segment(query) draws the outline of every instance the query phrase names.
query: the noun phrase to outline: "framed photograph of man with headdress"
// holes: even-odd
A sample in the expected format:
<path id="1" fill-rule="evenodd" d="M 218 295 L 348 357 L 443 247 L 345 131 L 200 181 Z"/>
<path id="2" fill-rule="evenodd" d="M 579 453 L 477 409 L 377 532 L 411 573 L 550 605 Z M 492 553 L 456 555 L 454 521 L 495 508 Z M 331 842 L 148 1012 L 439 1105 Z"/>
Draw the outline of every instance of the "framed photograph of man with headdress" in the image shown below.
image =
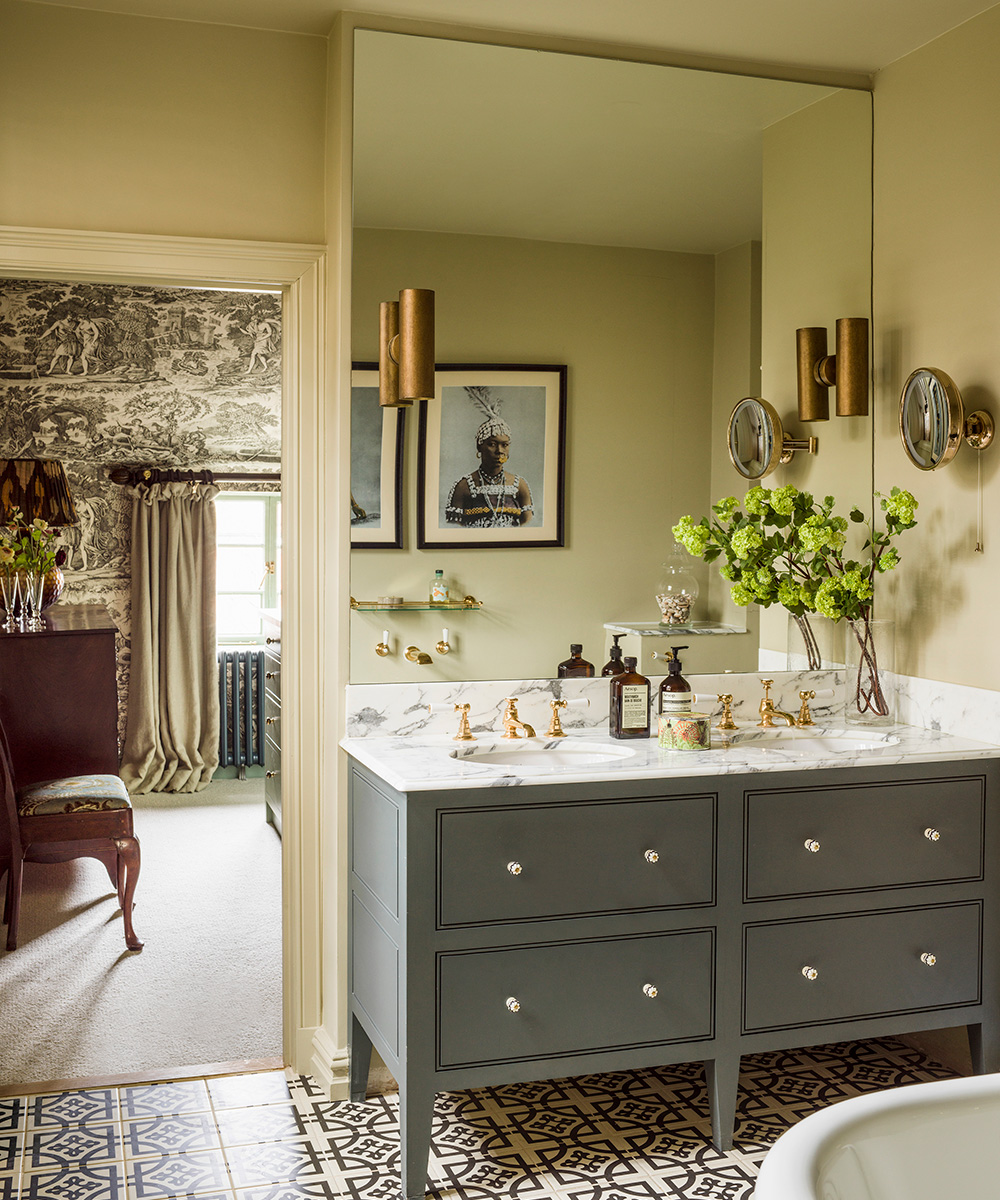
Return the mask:
<path id="1" fill-rule="evenodd" d="M 555 547 L 564 545 L 564 478 L 567 371 L 566 365 L 515 365 L 437 364 L 435 401 L 420 404 L 418 440 L 417 548 L 479 547 Z"/>
<path id="2" fill-rule="evenodd" d="M 352 368 L 351 418 L 351 549 L 397 549 L 402 547 L 402 485 L 405 409 L 380 407 L 379 399 L 378 363 L 353 363 Z"/>

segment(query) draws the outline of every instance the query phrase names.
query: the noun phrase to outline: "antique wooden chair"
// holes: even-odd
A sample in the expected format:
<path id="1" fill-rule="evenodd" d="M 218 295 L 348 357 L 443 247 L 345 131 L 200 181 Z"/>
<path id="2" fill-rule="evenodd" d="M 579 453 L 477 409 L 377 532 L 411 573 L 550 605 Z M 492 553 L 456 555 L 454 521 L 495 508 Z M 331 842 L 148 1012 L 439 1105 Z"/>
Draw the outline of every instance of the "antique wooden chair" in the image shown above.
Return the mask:
<path id="1" fill-rule="evenodd" d="M 0 874 L 7 869 L 7 885 L 4 918 L 7 928 L 6 950 L 16 949 L 24 861 L 51 863 L 92 856 L 103 863 L 116 890 L 123 917 L 126 944 L 129 950 L 141 950 L 143 943 L 137 939 L 132 923 L 133 898 L 140 867 L 140 847 L 133 830 L 133 813 L 127 790 L 118 775 L 84 775 L 35 783 L 18 789 L 13 774 L 6 735 L 0 725 L 0 825 Z"/>

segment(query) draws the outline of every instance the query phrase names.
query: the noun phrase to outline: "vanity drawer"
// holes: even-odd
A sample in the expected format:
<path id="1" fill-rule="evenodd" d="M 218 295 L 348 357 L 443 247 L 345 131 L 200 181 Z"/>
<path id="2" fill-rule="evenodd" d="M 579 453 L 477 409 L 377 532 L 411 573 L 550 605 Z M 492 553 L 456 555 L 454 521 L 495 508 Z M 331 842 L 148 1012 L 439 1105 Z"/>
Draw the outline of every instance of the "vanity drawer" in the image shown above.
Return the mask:
<path id="1" fill-rule="evenodd" d="M 853 787 L 775 790 L 746 793 L 745 803 L 746 845 L 745 898 L 749 900 L 982 879 L 985 788 L 983 777 L 977 776 L 920 782 L 860 784 Z"/>
<path id="2" fill-rule="evenodd" d="M 714 931 L 704 930 L 607 940 L 525 946 L 510 949 L 440 954 L 438 961 L 438 1061 L 440 1068 L 551 1057 L 619 1048 L 711 1038 L 712 1034 Z"/>
<path id="3" fill-rule="evenodd" d="M 746 926 L 744 932 L 744 1033 L 870 1017 L 980 1002 L 981 908 L 978 902 Z M 937 961 L 922 962 L 925 953 Z"/>
<path id="4" fill-rule="evenodd" d="M 714 904 L 716 804 L 713 794 L 672 799 L 508 806 L 495 808 L 441 810 L 438 823 L 438 918 L 440 927 L 698 905 Z"/>

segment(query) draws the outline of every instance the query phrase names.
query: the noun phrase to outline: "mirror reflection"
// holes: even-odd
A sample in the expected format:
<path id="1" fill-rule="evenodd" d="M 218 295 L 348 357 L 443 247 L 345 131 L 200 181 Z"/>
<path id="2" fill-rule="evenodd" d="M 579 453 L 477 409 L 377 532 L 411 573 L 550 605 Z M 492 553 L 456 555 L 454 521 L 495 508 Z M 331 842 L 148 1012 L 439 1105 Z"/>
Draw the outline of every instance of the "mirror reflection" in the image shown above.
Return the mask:
<path id="1" fill-rule="evenodd" d="M 780 421 L 772 406 L 760 399 L 744 398 L 735 407 L 730 419 L 728 441 L 731 460 L 737 471 L 748 480 L 761 479 L 775 469 L 780 459 L 782 438 Z"/>
<path id="2" fill-rule="evenodd" d="M 904 386 L 900 406 L 900 431 L 905 451 L 914 465 L 924 470 L 933 470 L 949 461 L 957 452 L 962 439 L 962 427 L 964 416 L 962 401 L 954 382 L 944 372 L 922 368 L 911 373 Z"/>
<path id="3" fill-rule="evenodd" d="M 789 154 L 778 135 L 790 119 L 820 118 L 834 90 L 818 86 L 361 30 L 356 35 L 353 326 L 353 359 L 370 362 L 377 356 L 378 304 L 408 286 L 435 290 L 437 362 L 497 370 L 500 366 L 563 365 L 567 368 L 565 536 L 562 547 L 417 549 L 418 410 L 408 410 L 400 479 L 403 546 L 354 550 L 351 556 L 351 593 L 359 600 L 425 601 L 436 569 L 442 569 L 458 595 L 475 595 L 483 608 L 442 617 L 432 611 L 351 613 L 351 682 L 552 677 L 573 642 L 595 663 L 608 658 L 607 622 L 658 623 L 661 565 L 672 549 L 670 528 L 683 513 L 705 512 L 717 497 L 739 490 L 722 444 L 735 398 L 761 393 L 761 235 L 765 144 L 773 138 L 772 163 Z M 703 564 L 691 563 L 701 585 L 691 620 L 746 624 L 743 610 L 729 610 Z M 749 636 L 701 638 L 686 654 L 688 670 L 755 669 L 737 665 L 726 646 Z M 826 319 L 806 313 L 788 320 L 789 376 L 794 391 L 794 330 L 803 320 Z M 402 653 L 411 644 L 427 651 L 432 663 L 415 664 Z M 443 657 L 433 651 L 446 623 L 451 652 Z M 388 623 L 390 654 L 375 653 Z M 868 141 L 864 124 L 849 136 Z"/>

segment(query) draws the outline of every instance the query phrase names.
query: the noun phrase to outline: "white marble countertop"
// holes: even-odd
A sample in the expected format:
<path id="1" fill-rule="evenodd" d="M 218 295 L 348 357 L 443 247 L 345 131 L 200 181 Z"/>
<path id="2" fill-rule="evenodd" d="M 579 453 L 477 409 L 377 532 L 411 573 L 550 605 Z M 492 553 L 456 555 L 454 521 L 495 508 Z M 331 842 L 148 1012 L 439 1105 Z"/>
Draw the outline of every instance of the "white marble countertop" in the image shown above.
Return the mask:
<path id="1" fill-rule="evenodd" d="M 447 735 L 421 734 L 416 736 L 346 737 L 339 743 L 345 751 L 400 792 L 432 790 L 612 781 L 759 772 L 796 771 L 818 768 L 880 766 L 937 761 L 1000 757 L 1000 746 L 906 725 L 877 728 L 816 726 L 804 730 L 781 728 L 765 731 L 749 726 L 725 737 L 713 728 L 711 751 L 661 751 L 655 739 L 617 740 L 598 730 L 582 731 L 554 741 L 540 737 L 512 741 L 480 734 L 474 742 L 457 742 Z M 476 754 L 515 753 L 519 761 L 512 764 L 475 762 Z"/>

